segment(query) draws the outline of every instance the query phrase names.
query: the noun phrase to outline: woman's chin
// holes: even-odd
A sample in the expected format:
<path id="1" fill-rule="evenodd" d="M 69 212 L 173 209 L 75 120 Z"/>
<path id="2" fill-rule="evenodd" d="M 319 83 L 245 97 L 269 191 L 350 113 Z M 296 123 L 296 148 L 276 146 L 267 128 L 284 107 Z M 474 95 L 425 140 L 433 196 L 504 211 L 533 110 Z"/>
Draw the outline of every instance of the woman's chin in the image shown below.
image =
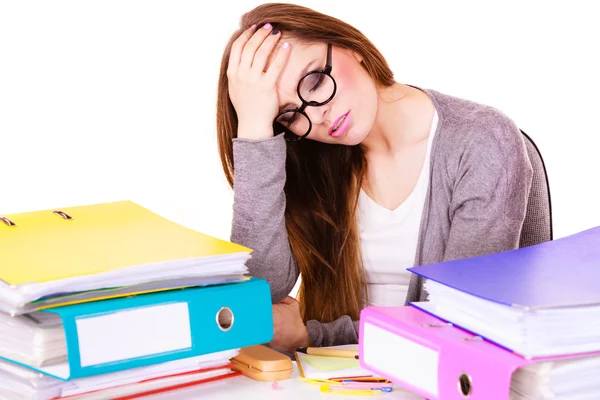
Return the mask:
<path id="1" fill-rule="evenodd" d="M 350 146 L 354 146 L 359 144 L 363 141 L 366 136 L 367 135 L 364 135 L 360 132 L 356 132 L 356 130 L 349 130 L 343 138 L 340 138 L 344 145 Z"/>

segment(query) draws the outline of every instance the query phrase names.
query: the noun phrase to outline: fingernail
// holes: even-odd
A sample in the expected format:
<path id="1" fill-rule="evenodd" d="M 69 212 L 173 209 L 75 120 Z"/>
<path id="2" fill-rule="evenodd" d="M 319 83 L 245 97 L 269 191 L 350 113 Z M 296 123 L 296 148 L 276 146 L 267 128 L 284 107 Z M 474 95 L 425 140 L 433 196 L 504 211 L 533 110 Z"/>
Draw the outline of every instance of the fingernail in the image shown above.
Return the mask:
<path id="1" fill-rule="evenodd" d="M 265 29 L 269 29 L 271 28 L 271 24 L 269 23 L 266 24 L 262 27 Z"/>
<path id="2" fill-rule="evenodd" d="M 278 29 L 274 29 L 272 32 L 273 35 L 276 35 L 280 32 L 279 31 Z"/>
<path id="3" fill-rule="evenodd" d="M 256 26 L 258 25 L 254 24 L 250 27 L 251 30 L 256 28 Z"/>
<path id="4" fill-rule="evenodd" d="M 288 49 L 289 47 L 289 43 L 287 42 L 285 42 L 282 47 L 285 49 Z"/>

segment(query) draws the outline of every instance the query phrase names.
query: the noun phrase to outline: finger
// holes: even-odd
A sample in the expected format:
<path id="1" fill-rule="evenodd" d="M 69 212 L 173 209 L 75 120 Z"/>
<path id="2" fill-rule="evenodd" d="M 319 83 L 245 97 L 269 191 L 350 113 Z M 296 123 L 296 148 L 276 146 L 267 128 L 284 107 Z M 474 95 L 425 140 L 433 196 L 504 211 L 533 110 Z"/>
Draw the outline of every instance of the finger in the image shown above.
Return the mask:
<path id="1" fill-rule="evenodd" d="M 233 42 L 230 53 L 228 67 L 229 70 L 233 70 L 238 67 L 241 59 L 242 49 L 243 51 L 244 46 L 252 36 L 256 29 L 256 25 L 253 25 L 245 31 Z"/>
<path id="2" fill-rule="evenodd" d="M 269 58 L 273 53 L 273 49 L 278 42 L 281 37 L 280 31 L 276 29 L 273 29 L 270 34 L 262 43 L 258 48 L 255 54 L 252 64 L 251 68 L 256 72 L 261 74 L 265 71 L 265 67 Z"/>
<path id="3" fill-rule="evenodd" d="M 292 305 L 298 302 L 297 301 L 295 298 L 288 296 L 282 300 L 281 303 L 289 305 Z"/>
<path id="4" fill-rule="evenodd" d="M 242 52 L 241 53 L 241 59 L 239 65 L 249 68 L 251 67 L 256 51 L 268 35 L 270 35 L 272 30 L 272 26 L 267 23 L 262 28 L 257 28 L 255 33 L 252 36 L 245 44 Z"/>
<path id="5" fill-rule="evenodd" d="M 269 65 L 265 75 L 273 82 L 277 81 L 277 80 L 289 57 L 290 51 L 290 46 L 288 42 L 284 42 L 280 47 L 271 61 L 270 65 Z"/>

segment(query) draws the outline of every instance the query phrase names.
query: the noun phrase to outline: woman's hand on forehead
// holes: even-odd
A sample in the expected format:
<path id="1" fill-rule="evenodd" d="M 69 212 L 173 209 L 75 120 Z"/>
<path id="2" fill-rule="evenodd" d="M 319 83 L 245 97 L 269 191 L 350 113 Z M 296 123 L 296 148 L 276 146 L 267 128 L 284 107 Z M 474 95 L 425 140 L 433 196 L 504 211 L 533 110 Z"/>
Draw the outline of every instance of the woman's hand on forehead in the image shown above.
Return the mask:
<path id="1" fill-rule="evenodd" d="M 277 46 L 281 38 L 281 33 L 268 24 L 259 27 L 253 26 L 241 34 L 232 44 L 227 72 L 229 95 L 238 117 L 238 138 L 259 139 L 268 137 L 273 135 L 272 124 L 278 113 L 279 103 L 276 87 L 277 82 L 289 55 L 289 42 Z"/>

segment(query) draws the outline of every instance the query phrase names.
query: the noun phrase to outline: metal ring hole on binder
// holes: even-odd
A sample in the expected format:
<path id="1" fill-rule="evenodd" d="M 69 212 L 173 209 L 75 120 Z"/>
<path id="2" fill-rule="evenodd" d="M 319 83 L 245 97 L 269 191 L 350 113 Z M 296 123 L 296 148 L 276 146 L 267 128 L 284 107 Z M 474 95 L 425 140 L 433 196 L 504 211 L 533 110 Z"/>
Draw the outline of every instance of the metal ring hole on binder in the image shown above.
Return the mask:
<path id="1" fill-rule="evenodd" d="M 234 315 L 230 308 L 226 307 L 222 307 L 218 312 L 216 316 L 216 321 L 219 328 L 220 329 L 225 332 L 230 330 L 234 323 Z"/>
<path id="2" fill-rule="evenodd" d="M 450 327 L 454 325 L 451 323 L 425 323 L 421 325 L 424 327 Z"/>
<path id="3" fill-rule="evenodd" d="M 7 218 L 2 216 L 0 216 L 0 220 L 8 226 L 16 226 L 16 223 L 15 223 Z"/>
<path id="4" fill-rule="evenodd" d="M 472 379 L 468 374 L 464 373 L 463 373 L 459 376 L 458 383 L 458 389 L 463 398 L 469 398 L 472 393 Z"/>
<path id="5" fill-rule="evenodd" d="M 54 214 L 58 215 L 67 220 L 72 220 L 73 218 L 69 215 L 62 211 L 58 210 L 54 210 L 53 213 L 56 213 Z"/>

